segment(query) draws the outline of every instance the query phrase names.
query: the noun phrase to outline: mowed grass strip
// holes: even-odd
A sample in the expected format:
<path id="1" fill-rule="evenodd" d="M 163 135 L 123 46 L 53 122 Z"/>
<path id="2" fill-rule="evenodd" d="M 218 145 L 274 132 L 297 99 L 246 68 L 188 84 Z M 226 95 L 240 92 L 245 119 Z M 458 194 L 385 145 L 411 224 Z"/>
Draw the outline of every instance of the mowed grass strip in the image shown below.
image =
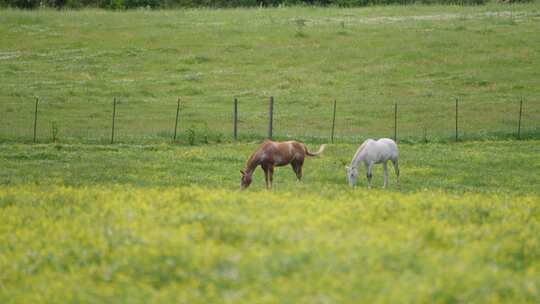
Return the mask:
<path id="1" fill-rule="evenodd" d="M 118 99 L 118 141 L 125 142 L 169 141 L 172 137 L 177 97 L 182 99 L 181 138 L 185 139 L 187 128 L 194 129 L 201 139 L 206 132 L 212 139 L 232 136 L 232 102 L 235 97 L 240 100 L 240 138 L 259 138 L 266 134 L 266 117 L 268 97 L 275 96 L 275 136 L 328 137 L 330 132 L 332 100 L 338 100 L 336 135 L 345 139 L 356 136 L 380 137 L 393 135 L 393 103 L 400 104 L 399 135 L 412 137 L 451 138 L 454 128 L 454 98 L 460 98 L 462 113 L 462 135 L 489 134 L 505 137 L 516 132 L 520 98 L 525 100 L 523 130 L 537 137 L 540 110 L 538 70 L 540 41 L 536 38 L 540 22 L 538 2 L 520 5 L 491 5 L 472 7 L 446 6 L 396 6 L 347 9 L 331 8 L 306 8 L 152 11 L 115 12 L 95 10 L 69 11 L 0 11 L 0 34 L 3 38 L 0 54 L 0 114 L 5 118 L 0 126 L 0 140 L 28 140 L 32 136 L 34 96 L 41 98 L 38 140 L 50 141 L 53 123 L 59 131 L 58 137 L 74 141 L 105 142 L 109 139 L 113 97 Z"/>
<path id="2" fill-rule="evenodd" d="M 138 188 L 130 186 L 89 186 L 80 188 L 57 186 L 0 186 L 0 302 L 5 303 L 37 302 L 44 303 L 71 302 L 178 302 L 182 303 L 205 302 L 249 303 L 260 302 L 312 303 L 317 302 L 476 302 L 537 302 L 540 297 L 539 259 L 540 255 L 540 201 L 537 195 L 469 194 L 458 195 L 435 191 L 422 191 L 405 194 L 382 191 L 336 191 L 326 197 L 313 192 L 243 192 L 203 187 L 157 188 Z"/>
<path id="3" fill-rule="evenodd" d="M 9 186 L 33 184 L 38 185 L 62 185 L 78 187 L 118 184 L 139 187 L 170 187 L 197 186 L 235 190 L 239 189 L 240 173 L 249 157 L 260 143 L 250 143 L 191 146 L 179 146 L 167 144 L 155 145 L 88 145 L 50 144 L 42 145 L 0 144 L 0 184 Z M 539 184 L 540 158 L 539 141 L 487 141 L 452 144 L 399 144 L 401 175 L 401 191 L 406 192 L 425 190 L 445 190 L 455 192 L 489 192 L 540 193 Z M 274 175 L 274 187 L 276 191 L 290 191 L 311 192 L 328 189 L 339 191 L 348 188 L 344 167 L 349 164 L 360 142 L 356 145 L 348 144 L 328 145 L 322 156 L 309 158 L 304 163 L 304 181 L 298 184 L 290 166 L 278 167 Z M 253 183 L 248 191 L 259 191 L 264 189 L 264 177 L 261 169 L 256 169 Z M 374 187 L 383 187 L 383 172 L 381 164 L 374 168 Z M 365 169 L 361 168 L 358 188 L 363 190 L 366 186 Z M 395 175 L 390 165 L 389 191 L 395 191 Z M 309 149 L 316 150 L 319 145 L 309 144 Z"/>

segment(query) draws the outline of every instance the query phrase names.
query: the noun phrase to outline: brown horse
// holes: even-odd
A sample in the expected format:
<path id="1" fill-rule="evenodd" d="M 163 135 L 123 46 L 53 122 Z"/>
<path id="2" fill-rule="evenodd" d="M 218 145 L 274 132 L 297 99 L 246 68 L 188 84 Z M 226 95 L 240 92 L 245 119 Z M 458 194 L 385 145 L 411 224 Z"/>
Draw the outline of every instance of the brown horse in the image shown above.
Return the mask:
<path id="1" fill-rule="evenodd" d="M 302 179 L 302 166 L 306 156 L 316 156 L 322 153 L 326 145 L 322 145 L 317 152 L 313 153 L 308 151 L 307 146 L 304 144 L 296 141 L 276 142 L 269 140 L 264 141 L 250 157 L 247 162 L 245 170 L 239 170 L 242 174 L 241 183 L 241 190 L 246 188 L 252 183 L 252 175 L 257 166 L 261 166 L 265 174 L 266 186 L 269 190 L 272 186 L 273 172 L 275 166 L 284 166 L 290 163 L 299 181 Z"/>

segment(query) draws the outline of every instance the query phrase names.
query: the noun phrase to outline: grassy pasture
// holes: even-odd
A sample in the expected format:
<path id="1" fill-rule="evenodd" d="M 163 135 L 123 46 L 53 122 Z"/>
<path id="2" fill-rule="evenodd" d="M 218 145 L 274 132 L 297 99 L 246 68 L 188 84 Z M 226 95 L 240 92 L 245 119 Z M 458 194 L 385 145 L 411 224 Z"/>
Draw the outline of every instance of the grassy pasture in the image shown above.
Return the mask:
<path id="1" fill-rule="evenodd" d="M 0 127 L 0 139 L 6 141 L 28 141 L 32 136 L 34 97 L 41 97 L 38 139 L 49 142 L 54 122 L 63 141 L 105 142 L 109 139 L 113 98 L 118 97 L 118 141 L 135 143 L 167 141 L 172 137 L 177 97 L 183 100 L 180 139 L 185 142 L 187 128 L 195 129 L 198 139 L 206 135 L 213 141 L 230 138 L 232 131 L 232 102 L 235 97 L 240 100 L 240 135 L 245 139 L 260 138 L 266 134 L 266 117 L 268 97 L 275 96 L 275 134 L 280 137 L 301 137 L 307 140 L 326 140 L 330 131 L 332 100 L 338 100 L 337 135 L 341 141 L 357 142 L 357 138 L 389 136 L 393 133 L 393 103 L 399 103 L 398 132 L 402 138 L 448 139 L 454 135 L 454 98 L 460 98 L 461 137 L 509 137 L 516 133 L 519 99 L 525 99 L 523 126 L 525 136 L 538 138 L 540 111 L 539 54 L 540 5 L 536 2 L 522 5 L 490 5 L 474 7 L 444 6 L 396 6 L 346 9 L 324 8 L 249 9 L 109 12 L 97 10 L 69 11 L 0 11 L 0 84 L 0 114 L 3 118 Z"/>
<path id="2" fill-rule="evenodd" d="M 273 192 L 263 191 L 262 173 L 256 172 L 254 184 L 247 192 L 238 192 L 239 170 L 256 144 L 228 144 L 192 147 L 168 145 L 34 145 L 0 144 L 0 303 L 115 302 L 245 303 L 262 302 L 319 303 L 352 302 L 440 302 L 537 302 L 540 298 L 540 210 L 538 141 L 514 142 L 498 141 L 455 144 L 401 145 L 402 189 L 365 190 L 365 179 L 357 189 L 347 187 L 342 162 L 348 161 L 356 147 L 348 144 L 330 145 L 323 156 L 306 161 L 304 182 L 297 184 L 290 168 L 278 168 Z M 382 171 L 379 166 L 375 172 L 375 185 L 382 185 Z"/>
<path id="3" fill-rule="evenodd" d="M 1 155 L 0 185 L 19 186 L 30 185 L 43 186 L 54 184 L 71 187 L 104 186 L 115 184 L 137 187 L 187 187 L 195 185 L 220 188 L 232 191 L 239 188 L 240 175 L 239 170 L 244 168 L 245 162 L 257 144 L 229 144 L 187 147 L 164 144 L 158 145 L 116 145 L 112 146 L 86 145 L 19 145 L 1 144 Z M 443 144 L 400 145 L 402 173 L 402 192 L 415 192 L 425 190 L 434 190 L 462 192 L 475 191 L 490 193 L 502 191 L 507 192 L 539 194 L 539 142 L 494 141 L 490 142 L 470 142 L 453 145 Z M 346 180 L 344 166 L 349 163 L 358 146 L 349 144 L 337 144 L 326 147 L 325 157 L 307 159 L 305 166 L 305 182 L 297 186 L 295 175 L 290 167 L 278 168 L 275 177 L 275 191 L 293 191 L 299 188 L 310 193 L 315 188 L 341 190 Z M 264 177 L 261 170 L 256 170 L 254 184 L 250 187 L 255 191 L 264 190 Z M 374 185 L 382 187 L 382 168 L 378 166 L 375 172 Z M 365 178 L 360 178 L 361 185 L 366 186 Z M 313 151 L 317 145 L 310 145 Z"/>
<path id="4" fill-rule="evenodd" d="M 540 302 L 540 149 L 539 132 L 540 5 L 532 3 L 523 5 L 374 7 L 353 9 L 309 8 L 105 12 L 98 10 L 68 11 L 0 11 L 0 218 L 0 303 L 128 302 L 133 303 L 227 303 L 474 302 Z M 239 192 L 239 171 L 266 131 L 267 97 L 276 96 L 275 133 L 278 138 L 305 138 L 311 149 L 328 140 L 332 99 L 338 99 L 337 144 L 330 144 L 322 157 L 306 160 L 304 181 L 298 184 L 290 167 L 276 169 L 273 192 L 264 191 L 263 174 L 258 170 L 248 191 Z M 399 102 L 398 136 L 404 140 L 400 143 L 402 188 L 397 190 L 392 172 L 389 189 L 366 191 L 364 177 L 356 189 L 347 187 L 343 165 L 349 162 L 361 138 L 391 136 L 393 129 L 393 103 Z M 178 95 L 183 99 L 179 143 L 187 143 L 187 129 L 196 132 L 195 146 L 170 144 Z M 232 99 L 240 98 L 240 143 L 230 143 Z M 436 143 L 454 136 L 454 97 L 460 98 L 460 136 L 474 140 L 452 144 Z M 517 124 L 517 103 L 524 97 L 523 131 L 527 141 L 500 140 L 514 135 Z M 41 99 L 37 145 L 27 145 L 32 133 L 33 97 Z M 105 145 L 110 135 L 112 98 L 118 97 L 117 145 Z M 375 168 L 374 187 L 382 186 L 382 168 Z M 59 143 L 50 143 L 53 123 L 58 130 Z M 424 133 L 430 144 L 408 143 L 422 141 Z"/>

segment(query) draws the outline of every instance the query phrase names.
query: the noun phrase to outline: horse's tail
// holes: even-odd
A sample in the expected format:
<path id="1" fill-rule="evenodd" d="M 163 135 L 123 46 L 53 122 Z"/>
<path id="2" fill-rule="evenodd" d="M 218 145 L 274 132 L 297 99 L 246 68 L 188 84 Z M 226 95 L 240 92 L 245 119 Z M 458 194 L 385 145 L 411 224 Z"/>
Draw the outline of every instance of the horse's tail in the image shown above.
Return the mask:
<path id="1" fill-rule="evenodd" d="M 309 151 L 306 145 L 304 145 L 304 147 L 305 151 L 308 156 L 317 156 L 319 155 L 324 151 L 326 144 L 322 144 L 317 152 L 309 152 Z"/>

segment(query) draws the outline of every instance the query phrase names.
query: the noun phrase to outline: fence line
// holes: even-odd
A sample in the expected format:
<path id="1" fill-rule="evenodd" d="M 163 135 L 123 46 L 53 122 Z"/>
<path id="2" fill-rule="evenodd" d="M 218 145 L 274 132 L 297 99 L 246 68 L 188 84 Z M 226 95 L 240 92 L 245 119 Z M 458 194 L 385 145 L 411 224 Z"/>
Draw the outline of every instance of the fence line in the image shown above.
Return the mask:
<path id="1" fill-rule="evenodd" d="M 273 109 L 274 101 L 273 96 L 270 97 L 269 108 L 269 121 L 268 134 L 268 138 L 271 139 L 272 139 L 273 125 Z"/>
<path id="2" fill-rule="evenodd" d="M 456 98 L 455 101 L 455 142 L 458 142 L 458 98 Z"/>
<path id="3" fill-rule="evenodd" d="M 234 100 L 233 120 L 233 137 L 235 141 L 238 139 L 238 134 L 237 130 L 238 122 L 238 101 L 236 97 Z"/>
<path id="4" fill-rule="evenodd" d="M 397 107 L 398 109 L 397 103 L 395 103 L 394 110 L 394 141 L 398 142 L 397 141 Z"/>
<path id="5" fill-rule="evenodd" d="M 333 111 L 332 127 L 331 136 L 331 143 L 334 143 L 334 133 L 335 129 L 336 111 L 336 104 L 337 102 L 334 98 Z"/>
<path id="6" fill-rule="evenodd" d="M 521 126 L 522 112 L 523 98 L 521 98 L 520 101 L 519 114 L 518 123 L 518 127 L 517 138 L 520 139 L 521 139 Z"/>
<path id="7" fill-rule="evenodd" d="M 333 99 L 333 107 L 328 108 L 324 105 L 307 105 L 304 111 L 287 111 L 285 105 L 281 107 L 278 115 L 274 117 L 274 97 L 270 96 L 266 116 L 261 106 L 254 107 L 255 103 L 247 102 L 248 107 L 242 107 L 243 121 L 239 117 L 239 102 L 237 98 L 233 98 L 232 135 L 227 126 L 232 114 L 219 114 L 209 117 L 203 114 L 211 108 L 183 106 L 182 129 L 193 136 L 198 135 L 206 138 L 207 143 L 212 135 L 222 141 L 225 137 L 239 140 L 239 128 L 244 128 L 243 137 L 251 139 L 263 139 L 262 128 L 256 127 L 268 115 L 267 138 L 273 138 L 277 133 L 278 138 L 288 137 L 309 138 L 334 142 L 336 138 L 341 140 L 352 139 L 363 136 L 368 137 L 382 137 L 393 131 L 393 139 L 398 140 L 398 128 L 401 140 L 417 136 L 427 142 L 429 137 L 440 136 L 451 132 L 451 127 L 445 123 L 449 114 L 442 111 L 430 111 L 429 106 L 441 108 L 441 104 L 416 104 L 399 102 L 400 110 L 398 119 L 398 102 L 393 103 L 393 130 L 381 128 L 386 120 L 388 128 L 391 120 L 390 105 L 386 103 L 380 106 L 380 110 L 362 116 L 358 115 L 349 108 L 340 115 L 339 125 L 341 129 L 336 129 L 337 100 Z M 110 143 L 114 144 L 117 137 L 132 140 L 147 138 L 142 134 L 152 134 L 150 138 L 172 138 L 176 143 L 180 121 L 180 97 L 177 102 L 174 130 L 170 134 L 170 119 L 164 120 L 165 112 L 162 106 L 153 109 L 151 103 L 141 117 L 134 114 L 141 114 L 140 105 L 121 102 L 115 97 L 113 101 L 111 133 Z M 92 114 L 100 117 L 99 111 L 75 110 L 85 114 L 89 112 L 88 126 L 80 126 L 81 117 L 71 114 L 64 115 L 57 108 L 62 103 L 43 102 L 36 97 L 33 119 L 33 143 L 44 138 L 43 131 L 47 129 L 50 121 L 53 141 L 58 138 L 58 129 L 64 127 L 72 138 L 85 138 L 100 139 L 102 135 L 95 135 L 102 127 L 102 123 L 95 124 Z M 519 102 L 518 118 L 505 116 L 498 123 L 495 116 L 488 116 L 490 122 L 488 132 L 499 133 L 507 137 L 512 136 L 517 139 L 523 139 L 523 126 L 532 123 L 525 131 L 530 130 L 528 137 L 540 138 L 540 103 L 529 102 L 526 110 L 523 106 L 523 97 Z M 455 98 L 455 119 L 454 138 L 455 142 L 472 135 L 470 128 L 463 129 L 461 125 L 472 125 L 476 123 L 476 132 L 480 135 L 484 134 L 480 123 L 475 122 L 480 116 L 476 113 L 484 113 L 488 110 L 495 109 L 487 104 L 478 104 L 486 109 L 482 109 L 476 105 L 460 107 L 459 99 Z M 16 133 L 15 138 L 24 138 L 24 120 L 30 118 L 28 114 L 21 113 L 14 121 L 8 122 L 6 128 Z M 506 104 L 496 104 L 507 113 L 512 108 L 516 109 L 517 103 Z M 363 121 L 367 117 L 380 125 L 371 129 L 370 123 Z M 0 103 L 0 106 L 9 105 L 5 113 L 14 112 L 10 107 L 16 103 Z M 70 120 L 76 121 L 78 129 L 70 128 Z M 358 113 L 366 114 L 362 111 L 363 102 L 356 109 Z M 120 107 L 121 117 L 118 125 L 117 106 Z M 50 117 L 61 117 L 60 123 Z M 37 122 L 39 113 L 40 119 L 39 129 Z M 208 121 L 215 124 L 208 127 Z M 364 103 L 372 106 L 377 103 Z M 420 127 L 422 131 L 413 131 Z M 276 126 L 283 131 L 275 130 Z M 161 126 L 169 123 L 169 127 Z M 0 132 L 0 140 L 4 137 Z M 205 126 L 202 131 L 200 125 Z M 151 128 L 154 133 L 148 132 Z"/>
<path id="8" fill-rule="evenodd" d="M 176 141 L 177 131 L 179 115 L 180 107 L 180 98 L 178 98 L 177 103 L 177 108 L 175 121 L 175 125 L 174 132 L 173 141 Z"/>
<path id="9" fill-rule="evenodd" d="M 34 144 L 36 141 L 37 123 L 37 119 L 38 107 L 39 98 L 36 98 L 35 105 L 34 125 L 33 140 Z"/>
<path id="10" fill-rule="evenodd" d="M 114 98 L 113 103 L 112 123 L 111 143 L 112 145 L 114 142 L 115 126 L 116 108 L 116 98 Z"/>

